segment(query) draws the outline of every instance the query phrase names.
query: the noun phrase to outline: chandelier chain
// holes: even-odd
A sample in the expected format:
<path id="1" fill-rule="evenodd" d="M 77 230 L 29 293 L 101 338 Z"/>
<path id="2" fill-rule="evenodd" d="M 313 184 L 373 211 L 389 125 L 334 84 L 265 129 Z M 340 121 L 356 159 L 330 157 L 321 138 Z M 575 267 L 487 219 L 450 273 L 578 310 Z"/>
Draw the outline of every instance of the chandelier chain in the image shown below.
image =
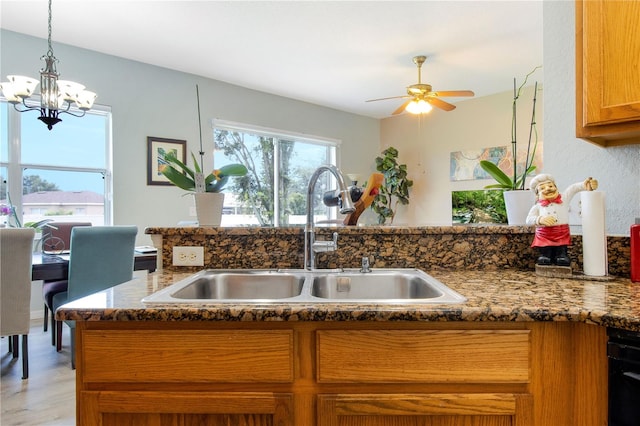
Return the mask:
<path id="1" fill-rule="evenodd" d="M 52 41 L 52 0 L 49 0 L 48 3 L 48 47 L 47 56 L 52 58 L 53 54 Z"/>

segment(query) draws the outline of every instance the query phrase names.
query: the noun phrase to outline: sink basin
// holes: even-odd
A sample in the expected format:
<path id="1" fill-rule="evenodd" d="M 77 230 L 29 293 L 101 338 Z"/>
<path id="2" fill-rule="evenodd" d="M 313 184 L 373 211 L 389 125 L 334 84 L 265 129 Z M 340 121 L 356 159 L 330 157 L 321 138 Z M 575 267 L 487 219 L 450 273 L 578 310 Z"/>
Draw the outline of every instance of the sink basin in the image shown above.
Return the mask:
<path id="1" fill-rule="evenodd" d="M 332 301 L 336 300 L 369 302 L 376 301 L 402 301 L 420 303 L 457 303 L 465 301 L 465 298 L 447 287 L 427 274 L 419 270 L 412 269 L 408 270 L 374 270 L 368 273 L 363 273 L 355 271 L 320 275 L 314 278 L 310 294 L 315 297 Z"/>
<path id="2" fill-rule="evenodd" d="M 293 269 L 289 270 L 208 270 L 202 271 L 142 299 L 143 304 L 202 304 L 234 303 L 238 304 L 301 303 L 410 303 L 447 304 L 465 302 L 465 298 L 426 273 L 417 269 L 374 269 L 370 272 L 364 273 L 355 270 L 312 270 Z"/>
<path id="3" fill-rule="evenodd" d="M 146 298 L 142 302 L 196 302 L 205 300 L 222 301 L 241 301 L 252 300 L 256 301 L 271 300 L 277 300 L 295 297 L 301 294 L 306 277 L 304 274 L 286 273 L 256 270 L 248 271 L 237 271 L 233 270 L 223 271 L 206 270 L 196 274 Z"/>

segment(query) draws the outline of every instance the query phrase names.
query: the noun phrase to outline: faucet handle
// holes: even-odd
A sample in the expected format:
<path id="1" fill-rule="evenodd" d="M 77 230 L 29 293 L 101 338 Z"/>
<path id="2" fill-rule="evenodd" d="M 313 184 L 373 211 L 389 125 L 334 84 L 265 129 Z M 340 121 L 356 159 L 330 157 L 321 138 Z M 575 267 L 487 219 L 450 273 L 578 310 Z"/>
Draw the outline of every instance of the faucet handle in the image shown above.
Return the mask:
<path id="1" fill-rule="evenodd" d="M 360 272 L 363 273 L 367 273 L 371 272 L 370 265 L 369 257 L 363 256 L 361 260 L 361 267 Z"/>
<path id="2" fill-rule="evenodd" d="M 337 248 L 338 233 L 334 231 L 332 240 L 322 241 L 315 240 L 312 245 L 312 250 L 315 252 L 331 252 L 336 250 Z"/>

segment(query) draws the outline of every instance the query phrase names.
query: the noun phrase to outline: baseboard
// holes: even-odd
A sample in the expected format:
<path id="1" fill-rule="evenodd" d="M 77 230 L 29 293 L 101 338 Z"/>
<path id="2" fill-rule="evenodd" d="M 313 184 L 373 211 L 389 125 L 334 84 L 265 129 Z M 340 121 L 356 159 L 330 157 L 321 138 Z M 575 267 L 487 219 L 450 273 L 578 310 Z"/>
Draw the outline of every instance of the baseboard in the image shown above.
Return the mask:
<path id="1" fill-rule="evenodd" d="M 44 309 L 40 309 L 42 310 L 31 310 L 30 313 L 30 319 L 32 320 L 39 319 L 43 320 L 44 318 Z"/>

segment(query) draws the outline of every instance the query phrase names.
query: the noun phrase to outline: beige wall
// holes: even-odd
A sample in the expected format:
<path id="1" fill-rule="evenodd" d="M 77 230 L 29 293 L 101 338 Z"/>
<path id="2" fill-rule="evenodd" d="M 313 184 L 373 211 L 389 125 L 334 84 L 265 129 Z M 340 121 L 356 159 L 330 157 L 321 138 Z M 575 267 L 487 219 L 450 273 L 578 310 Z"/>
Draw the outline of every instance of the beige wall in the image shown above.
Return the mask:
<path id="1" fill-rule="evenodd" d="M 451 191 L 482 189 L 486 185 L 494 183 L 493 180 L 450 181 L 450 152 L 472 150 L 500 146 L 508 146 L 510 151 L 512 106 L 513 92 L 508 90 L 498 94 L 471 99 L 456 103 L 456 109 L 448 112 L 435 109 L 426 115 L 418 116 L 406 114 L 382 120 L 381 129 L 381 143 L 383 147 L 394 146 L 399 150 L 399 161 L 407 164 L 410 176 L 414 181 L 414 186 L 410 193 L 410 206 L 401 206 L 394 224 L 427 225 L 451 225 Z M 526 149 L 528 138 L 531 114 L 533 86 L 526 86 L 518 103 L 518 149 Z M 538 103 L 536 108 L 539 143 L 543 142 L 542 90 L 539 90 Z M 520 82 L 522 76 L 515 76 Z M 505 82 L 505 87 L 509 86 L 510 82 Z"/>

